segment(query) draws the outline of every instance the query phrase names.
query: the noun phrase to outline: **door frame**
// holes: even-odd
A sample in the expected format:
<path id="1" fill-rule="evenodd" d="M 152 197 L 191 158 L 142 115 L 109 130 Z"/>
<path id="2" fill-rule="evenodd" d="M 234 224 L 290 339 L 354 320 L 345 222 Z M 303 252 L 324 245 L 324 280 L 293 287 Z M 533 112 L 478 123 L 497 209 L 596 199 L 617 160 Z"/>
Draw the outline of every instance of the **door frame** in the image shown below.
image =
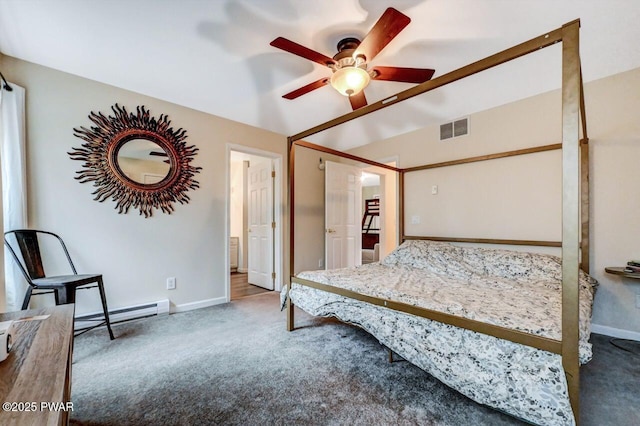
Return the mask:
<path id="1" fill-rule="evenodd" d="M 388 254 L 387 249 L 390 244 L 390 240 L 395 241 L 396 248 L 401 244 L 398 224 L 404 219 L 399 217 L 399 203 L 397 203 L 399 191 L 399 179 L 396 177 L 394 187 L 391 186 L 384 174 L 380 174 L 381 180 L 381 202 L 384 208 L 381 212 L 380 223 L 381 228 L 380 241 L 380 260 Z M 399 159 L 397 155 L 376 159 L 375 161 L 385 164 L 394 163 L 394 166 L 397 166 Z M 391 204 L 387 196 L 387 191 L 393 192 L 395 198 Z M 389 215 L 392 209 L 395 213 L 395 220 L 390 220 Z M 396 224 L 391 230 L 389 225 L 392 223 Z"/>
<path id="2" fill-rule="evenodd" d="M 276 224 L 274 235 L 274 245 L 273 249 L 274 267 L 276 275 L 274 283 L 274 291 L 281 291 L 283 287 L 283 249 L 284 233 L 283 206 L 286 205 L 283 196 L 282 184 L 283 180 L 283 156 L 277 153 L 234 143 L 226 143 L 225 179 L 225 257 L 225 297 L 227 302 L 230 302 L 230 288 L 231 284 L 230 275 L 230 219 L 230 171 L 231 151 L 264 157 L 272 160 L 275 173 L 273 193 L 274 211 L 274 215 L 273 219 Z"/>

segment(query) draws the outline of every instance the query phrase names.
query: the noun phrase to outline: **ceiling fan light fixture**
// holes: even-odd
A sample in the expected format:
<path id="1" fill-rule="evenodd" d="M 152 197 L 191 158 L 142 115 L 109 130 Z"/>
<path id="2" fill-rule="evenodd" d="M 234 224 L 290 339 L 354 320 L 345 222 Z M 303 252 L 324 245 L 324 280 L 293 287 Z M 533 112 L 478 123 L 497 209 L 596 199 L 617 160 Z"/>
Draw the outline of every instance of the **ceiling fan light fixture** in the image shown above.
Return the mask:
<path id="1" fill-rule="evenodd" d="M 335 70 L 331 78 L 331 86 L 344 96 L 352 96 L 357 94 L 363 90 L 369 83 L 371 78 L 368 72 L 361 68 L 354 66 L 346 66 Z"/>

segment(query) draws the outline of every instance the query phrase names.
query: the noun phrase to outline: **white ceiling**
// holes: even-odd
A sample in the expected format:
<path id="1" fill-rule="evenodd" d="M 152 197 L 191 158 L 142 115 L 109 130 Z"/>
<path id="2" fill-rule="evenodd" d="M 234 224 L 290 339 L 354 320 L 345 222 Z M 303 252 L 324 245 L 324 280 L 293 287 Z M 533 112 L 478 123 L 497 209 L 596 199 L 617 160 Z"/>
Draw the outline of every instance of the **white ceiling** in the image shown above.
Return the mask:
<path id="1" fill-rule="evenodd" d="M 581 53 L 584 78 L 586 82 L 640 66 L 640 1 L 634 0 L 311 0 L 0 0 L 0 53 L 290 136 L 351 111 L 348 100 L 327 86 L 290 101 L 280 96 L 329 74 L 330 69 L 270 46 L 269 42 L 280 35 L 329 56 L 334 56 L 337 42 L 346 36 L 364 36 L 389 5 L 395 7 L 413 20 L 375 59 L 371 65 L 435 68 L 435 77 L 554 29 L 577 18 L 581 19 Z M 308 139 L 340 149 L 365 144 L 558 88 L 560 84 L 560 47 L 554 46 L 443 88 L 414 98 Z M 370 104 L 411 86 L 403 83 L 373 81 L 365 91 Z"/>

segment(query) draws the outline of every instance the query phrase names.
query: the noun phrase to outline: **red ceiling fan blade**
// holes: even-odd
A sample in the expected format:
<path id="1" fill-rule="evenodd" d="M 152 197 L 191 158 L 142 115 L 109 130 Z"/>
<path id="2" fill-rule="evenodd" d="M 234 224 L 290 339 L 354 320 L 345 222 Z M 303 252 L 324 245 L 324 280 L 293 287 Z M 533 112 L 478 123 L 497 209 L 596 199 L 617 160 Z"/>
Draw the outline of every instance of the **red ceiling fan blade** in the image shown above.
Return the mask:
<path id="1" fill-rule="evenodd" d="M 335 62 L 332 58 L 289 40 L 282 37 L 278 37 L 270 43 L 270 45 L 312 61 L 316 62 L 322 65 L 327 66 L 334 64 Z"/>
<path id="2" fill-rule="evenodd" d="M 373 68 L 374 75 L 373 79 L 377 80 L 394 81 L 410 83 L 421 83 L 430 80 L 436 70 L 431 69 L 394 67 L 389 67 L 377 66 Z"/>
<path id="3" fill-rule="evenodd" d="M 329 78 L 323 78 L 302 87 L 284 95 L 282 97 L 291 100 L 303 95 L 314 90 L 324 86 L 329 82 Z"/>
<path id="4" fill-rule="evenodd" d="M 354 54 L 354 57 L 362 53 L 369 62 L 394 38 L 411 22 L 411 19 L 394 8 L 388 8 L 383 14 L 370 31 L 364 38 Z"/>
<path id="5" fill-rule="evenodd" d="M 355 110 L 365 106 L 367 106 L 367 101 L 365 96 L 364 91 L 361 91 L 355 95 L 349 96 L 349 100 L 351 104 L 353 110 Z"/>

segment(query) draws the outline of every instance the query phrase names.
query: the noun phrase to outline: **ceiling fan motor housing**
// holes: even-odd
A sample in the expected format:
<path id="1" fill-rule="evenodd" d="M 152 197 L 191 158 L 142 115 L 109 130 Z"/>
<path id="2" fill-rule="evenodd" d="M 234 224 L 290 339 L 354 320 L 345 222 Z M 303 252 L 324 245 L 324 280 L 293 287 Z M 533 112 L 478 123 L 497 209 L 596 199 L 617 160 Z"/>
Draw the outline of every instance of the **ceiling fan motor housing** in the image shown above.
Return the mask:
<path id="1" fill-rule="evenodd" d="M 348 58 L 352 59 L 350 66 L 356 62 L 356 58 L 354 58 L 354 54 L 361 42 L 359 39 L 352 37 L 349 37 L 342 39 L 338 42 L 337 47 L 338 53 L 332 57 L 338 63 L 343 63 L 342 59 Z M 362 58 L 360 62 L 365 63 L 366 59 L 363 55 L 359 55 L 358 58 Z"/>

